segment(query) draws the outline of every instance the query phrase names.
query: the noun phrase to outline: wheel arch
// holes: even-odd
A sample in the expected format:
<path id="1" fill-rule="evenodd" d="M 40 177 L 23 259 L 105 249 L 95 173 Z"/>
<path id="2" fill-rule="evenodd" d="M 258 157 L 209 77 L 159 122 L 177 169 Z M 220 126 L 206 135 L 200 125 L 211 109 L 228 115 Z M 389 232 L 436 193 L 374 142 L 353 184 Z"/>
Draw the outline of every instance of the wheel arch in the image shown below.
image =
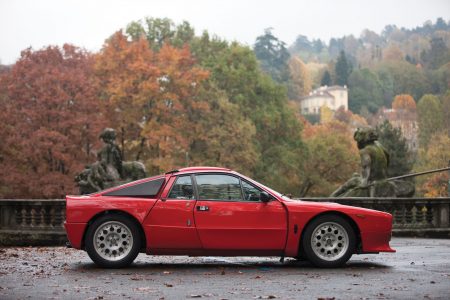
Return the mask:
<path id="1" fill-rule="evenodd" d="M 356 238 L 356 246 L 355 253 L 359 253 L 361 251 L 362 247 L 362 242 L 360 229 L 356 222 L 348 215 L 342 212 L 336 211 L 326 211 L 318 214 L 313 217 L 306 223 L 301 232 L 298 249 L 298 256 L 300 257 L 303 255 L 304 251 L 302 244 L 303 239 L 306 228 L 316 219 L 322 216 L 327 215 L 332 215 L 339 216 L 343 218 L 347 221 L 348 221 L 350 225 L 354 231 Z"/>
<path id="2" fill-rule="evenodd" d="M 141 241 L 141 251 L 146 249 L 146 245 L 147 243 L 145 233 L 141 223 L 132 215 L 130 213 L 120 210 L 106 210 L 98 213 L 91 218 L 88 222 L 84 230 L 83 236 L 81 242 L 81 249 L 85 249 L 85 242 L 86 234 L 88 230 L 89 226 L 91 226 L 94 221 L 101 217 L 105 215 L 120 215 L 124 216 L 128 218 L 135 223 L 139 231 L 139 233 Z"/>

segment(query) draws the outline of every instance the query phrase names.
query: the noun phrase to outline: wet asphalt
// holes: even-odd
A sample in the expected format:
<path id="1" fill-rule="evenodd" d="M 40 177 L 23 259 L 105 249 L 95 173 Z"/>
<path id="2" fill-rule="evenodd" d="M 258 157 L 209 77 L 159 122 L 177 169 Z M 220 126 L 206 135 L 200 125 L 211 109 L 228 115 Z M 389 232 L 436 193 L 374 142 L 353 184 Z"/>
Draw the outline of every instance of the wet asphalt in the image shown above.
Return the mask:
<path id="1" fill-rule="evenodd" d="M 214 299 L 450 299 L 450 240 L 402 238 L 394 238 L 391 245 L 398 253 L 384 253 L 376 255 L 354 255 L 345 267 L 336 269 L 319 269 L 312 267 L 309 263 L 288 259 L 281 263 L 278 258 L 240 257 L 192 257 L 150 256 L 140 254 L 133 265 L 124 269 L 100 269 L 93 264 L 85 252 L 61 247 L 0 248 L 0 299 Z"/>

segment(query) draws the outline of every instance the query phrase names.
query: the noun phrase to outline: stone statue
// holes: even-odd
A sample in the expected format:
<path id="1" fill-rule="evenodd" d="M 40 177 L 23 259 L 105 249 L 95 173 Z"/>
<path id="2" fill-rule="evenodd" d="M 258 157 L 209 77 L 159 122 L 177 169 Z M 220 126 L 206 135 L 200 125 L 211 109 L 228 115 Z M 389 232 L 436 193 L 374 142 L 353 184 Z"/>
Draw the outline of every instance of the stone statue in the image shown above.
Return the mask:
<path id="1" fill-rule="evenodd" d="M 131 181 L 146 177 L 147 176 L 144 165 L 137 161 L 123 161 L 122 154 L 119 148 L 115 143 L 116 134 L 114 129 L 107 128 L 102 131 L 99 137 L 104 141 L 104 145 L 97 155 L 97 161 L 90 165 L 87 165 L 83 171 L 74 178 L 80 190 L 80 194 L 87 194 L 92 193 L 111 187 Z"/>
<path id="2" fill-rule="evenodd" d="M 414 193 L 414 184 L 408 181 L 397 180 L 395 181 L 387 181 L 387 171 L 389 164 L 389 154 L 385 148 L 378 141 L 378 136 L 374 129 L 370 128 L 359 129 L 354 133 L 354 138 L 358 146 L 361 162 L 361 174 L 354 173 L 352 177 L 335 191 L 331 195 L 331 197 L 411 197 Z"/>
<path id="3" fill-rule="evenodd" d="M 123 176 L 122 167 L 122 156 L 121 152 L 119 148 L 115 143 L 116 134 L 114 129 L 106 128 L 100 135 L 100 137 L 104 143 L 103 148 L 99 151 L 97 155 L 97 159 L 101 164 L 104 168 L 107 176 L 110 181 L 120 180 Z"/>

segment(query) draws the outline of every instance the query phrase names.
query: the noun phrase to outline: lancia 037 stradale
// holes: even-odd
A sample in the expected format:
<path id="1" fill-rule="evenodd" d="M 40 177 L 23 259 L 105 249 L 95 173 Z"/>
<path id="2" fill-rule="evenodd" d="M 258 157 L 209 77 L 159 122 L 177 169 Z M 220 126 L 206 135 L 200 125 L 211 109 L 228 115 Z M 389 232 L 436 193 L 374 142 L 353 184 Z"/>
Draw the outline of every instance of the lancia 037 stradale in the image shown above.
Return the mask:
<path id="1" fill-rule="evenodd" d="M 331 203 L 318 203 L 291 199 L 249 178 L 229 169 L 208 167 L 192 167 L 169 172 L 163 175 L 147 178 L 85 196 L 67 196 L 65 229 L 71 246 L 77 249 L 84 249 L 98 266 L 115 268 L 127 266 L 133 262 L 140 251 L 152 255 L 231 256 L 273 256 L 303 258 L 320 267 L 336 267 L 345 264 L 353 254 L 388 252 L 396 252 L 389 246 L 392 226 L 392 217 L 389 213 Z"/>

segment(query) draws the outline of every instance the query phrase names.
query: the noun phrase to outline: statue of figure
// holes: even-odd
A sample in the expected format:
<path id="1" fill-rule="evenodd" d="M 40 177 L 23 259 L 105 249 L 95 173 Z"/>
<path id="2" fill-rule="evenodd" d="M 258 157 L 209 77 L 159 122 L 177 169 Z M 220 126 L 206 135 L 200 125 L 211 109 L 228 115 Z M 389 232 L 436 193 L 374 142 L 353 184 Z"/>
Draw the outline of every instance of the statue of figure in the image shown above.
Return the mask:
<path id="1" fill-rule="evenodd" d="M 104 143 L 103 148 L 98 152 L 97 157 L 98 161 L 101 162 L 105 169 L 109 181 L 114 181 L 119 179 L 123 177 L 122 166 L 122 156 L 121 152 L 119 148 L 115 143 L 116 134 L 114 129 L 106 128 L 100 135 L 100 137 Z"/>
<path id="2" fill-rule="evenodd" d="M 97 161 L 90 165 L 86 166 L 84 170 L 74 178 L 80 190 L 80 194 L 87 194 L 92 193 L 121 184 L 131 181 L 143 178 L 147 176 L 144 165 L 137 161 L 122 161 L 122 154 L 119 148 L 115 143 L 116 134 L 114 129 L 107 128 L 102 131 L 99 137 L 104 141 L 104 145 L 97 155 Z"/>
<path id="3" fill-rule="evenodd" d="M 382 144 L 377 141 L 378 136 L 374 129 L 369 128 L 359 129 L 354 133 L 354 138 L 358 146 L 361 162 L 361 174 L 354 173 L 351 179 L 350 179 L 331 194 L 331 197 L 411 197 L 414 193 L 414 186 L 411 182 L 396 180 L 398 181 L 387 181 L 387 172 L 389 164 L 389 154 Z"/>

